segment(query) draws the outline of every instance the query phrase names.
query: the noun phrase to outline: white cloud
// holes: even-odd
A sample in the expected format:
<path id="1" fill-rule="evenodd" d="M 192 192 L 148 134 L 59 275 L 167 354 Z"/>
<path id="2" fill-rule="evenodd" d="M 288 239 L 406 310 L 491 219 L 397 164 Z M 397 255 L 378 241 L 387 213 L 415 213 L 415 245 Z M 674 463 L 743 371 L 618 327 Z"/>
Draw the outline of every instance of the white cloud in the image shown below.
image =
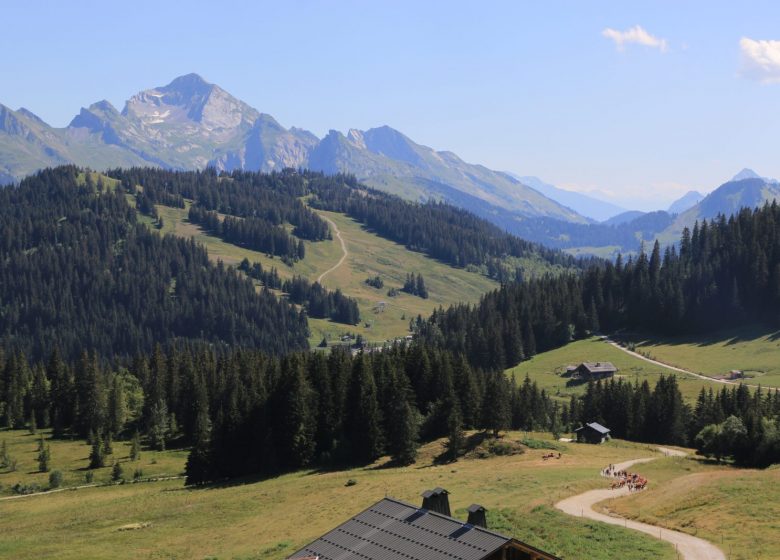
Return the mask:
<path id="1" fill-rule="evenodd" d="M 742 61 L 740 73 L 743 77 L 756 80 L 765 83 L 775 83 L 780 82 L 780 41 L 774 40 L 755 40 L 743 37 L 740 41 L 740 48 L 742 57 Z"/>
<path id="2" fill-rule="evenodd" d="M 618 50 L 623 51 L 626 44 L 637 44 L 658 49 L 662 52 L 666 52 L 668 48 L 667 40 L 654 36 L 640 26 L 637 25 L 624 31 L 620 31 L 610 28 L 606 28 L 602 31 L 602 35 L 614 42 Z"/>

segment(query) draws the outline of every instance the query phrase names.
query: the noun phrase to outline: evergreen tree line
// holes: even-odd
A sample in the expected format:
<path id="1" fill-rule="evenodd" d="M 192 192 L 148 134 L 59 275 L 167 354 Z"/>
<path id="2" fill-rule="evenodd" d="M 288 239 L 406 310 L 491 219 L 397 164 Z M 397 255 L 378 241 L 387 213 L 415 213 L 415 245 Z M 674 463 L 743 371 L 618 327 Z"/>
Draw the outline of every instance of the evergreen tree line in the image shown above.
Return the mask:
<path id="1" fill-rule="evenodd" d="M 645 379 L 641 384 L 620 380 L 599 381 L 588 385 L 585 395 L 571 398 L 570 415 L 575 425 L 595 421 L 609 427 L 613 436 L 634 441 L 695 447 L 702 454 L 720 459 L 732 458 L 738 465 L 764 467 L 780 461 L 780 392 L 757 389 L 752 391 L 744 384 L 729 387 L 723 386 L 720 391 L 702 388 L 694 407 L 685 404 L 674 376 L 662 376 L 652 390 Z"/>
<path id="2" fill-rule="evenodd" d="M 316 318 L 328 318 L 335 322 L 351 325 L 355 325 L 360 322 L 359 308 L 356 300 L 344 295 L 339 288 L 334 291 L 327 290 L 317 282 L 312 283 L 307 279 L 301 276 L 295 276 L 290 280 L 285 280 L 282 285 L 282 290 L 288 294 L 289 301 L 304 306 L 308 316 Z"/>
<path id="3" fill-rule="evenodd" d="M 291 169 L 280 172 L 262 173 L 235 171 L 228 173 L 218 173 L 213 168 L 200 171 L 173 171 L 156 168 L 113 169 L 106 173 L 111 177 L 120 180 L 128 192 L 141 195 L 155 204 L 184 208 L 184 199 L 193 201 L 200 209 L 237 217 L 248 218 L 261 221 L 273 226 L 280 226 L 287 222 L 295 227 L 293 233 L 298 238 L 314 241 L 331 238 L 328 224 L 299 199 L 308 193 L 305 176 Z"/>
<path id="4" fill-rule="evenodd" d="M 409 273 L 406 277 L 404 285 L 402 289 L 406 293 L 417 296 L 423 299 L 427 299 L 429 295 L 427 288 L 425 285 L 424 279 L 422 274 Z"/>
<path id="5" fill-rule="evenodd" d="M 85 438 L 95 446 L 94 461 L 99 461 L 108 440 L 142 438 L 156 450 L 172 446 L 192 446 L 187 472 L 191 483 L 249 474 L 271 474 L 308 465 L 367 464 L 386 453 L 402 465 L 414 461 L 420 442 L 448 436 L 452 459 L 464 450 L 463 430 L 474 428 L 496 433 L 505 429 L 551 429 L 560 421 L 558 409 L 543 390 L 527 380 L 518 387 L 501 373 L 485 373 L 471 368 L 462 356 L 416 346 L 397 345 L 382 352 L 353 354 L 337 348 L 329 354 L 303 352 L 279 357 L 256 351 L 234 350 L 222 353 L 203 345 L 180 345 L 164 350 L 158 345 L 153 352 L 106 367 L 111 361 L 86 352 L 70 363 L 55 350 L 46 360 L 30 362 L 18 351 L 0 355 L 0 425 L 18 429 L 26 425 L 52 429 L 54 438 L 73 437 Z"/>
<path id="6" fill-rule="evenodd" d="M 662 253 L 657 241 L 650 255 L 643 251 L 625 261 L 594 263 L 579 274 L 564 274 L 508 284 L 484 296 L 477 305 L 460 305 L 437 311 L 427 320 L 418 320 L 415 326 L 420 336 L 430 344 L 465 352 L 472 364 L 484 368 L 499 369 L 512 366 L 540 351 L 548 350 L 601 330 L 635 329 L 665 335 L 700 333 L 760 321 L 773 328 L 780 326 L 780 207 L 775 202 L 760 209 L 745 209 L 728 219 L 722 216 L 711 222 L 704 221 L 683 232 L 679 250 L 672 245 Z"/>
<path id="7" fill-rule="evenodd" d="M 135 210 L 128 205 L 122 192 L 101 191 L 79 179 L 80 169 L 70 166 L 42 171 L 17 185 L 0 190 L 0 342 L 10 351 L 21 351 L 34 360 L 41 360 L 56 346 L 66 359 L 75 359 L 86 345 L 107 358 L 151 351 L 156 341 L 191 340 L 223 345 L 261 349 L 271 353 L 284 353 L 307 348 L 308 327 L 305 316 L 267 291 L 257 293 L 251 280 L 233 269 L 210 263 L 206 251 L 194 241 L 162 236 L 137 223 Z"/>
<path id="8" fill-rule="evenodd" d="M 285 231 L 282 227 L 274 225 L 267 221 L 254 218 L 238 218 L 227 216 L 221 219 L 216 212 L 206 210 L 196 205 L 192 205 L 188 213 L 188 218 L 190 222 L 201 226 L 209 233 L 231 244 L 248 249 L 282 257 L 291 261 L 302 260 L 305 256 L 305 248 L 303 240 L 297 239 Z"/>

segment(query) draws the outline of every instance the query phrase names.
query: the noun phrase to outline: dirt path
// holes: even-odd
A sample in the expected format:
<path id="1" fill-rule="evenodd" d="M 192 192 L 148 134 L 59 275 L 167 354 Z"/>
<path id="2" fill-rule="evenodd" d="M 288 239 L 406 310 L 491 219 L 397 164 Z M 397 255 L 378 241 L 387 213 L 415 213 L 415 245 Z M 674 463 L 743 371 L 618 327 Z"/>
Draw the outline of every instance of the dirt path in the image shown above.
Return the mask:
<path id="1" fill-rule="evenodd" d="M 324 219 L 332 226 L 337 238 L 340 242 L 343 254 L 339 261 L 335 265 L 324 272 L 318 277 L 317 282 L 321 284 L 324 277 L 338 268 L 342 265 L 349 254 L 344 239 L 343 239 L 340 231 L 335 223 L 331 219 L 324 216 L 320 216 Z"/>
<path id="2" fill-rule="evenodd" d="M 719 379 L 707 376 L 674 366 L 646 357 L 641 354 L 630 350 L 620 345 L 608 337 L 604 336 L 602 339 L 616 348 L 634 357 L 650 363 L 659 366 L 692 376 L 703 380 L 730 385 L 737 385 L 738 383 L 734 381 Z"/>
<path id="3" fill-rule="evenodd" d="M 629 495 L 628 487 L 613 490 L 609 489 L 592 490 L 563 500 L 555 504 L 556 508 L 572 516 L 582 517 L 628 528 L 662 539 L 674 545 L 681 557 L 686 560 L 725 560 L 726 558 L 722 551 L 707 541 L 687 534 L 627 519 L 598 512 L 593 509 L 594 505 L 609 499 Z M 658 457 L 649 457 L 628 461 L 615 465 L 616 470 L 628 470 L 631 466 L 652 461 Z M 668 456 L 686 456 L 685 452 L 659 447 L 659 451 Z"/>

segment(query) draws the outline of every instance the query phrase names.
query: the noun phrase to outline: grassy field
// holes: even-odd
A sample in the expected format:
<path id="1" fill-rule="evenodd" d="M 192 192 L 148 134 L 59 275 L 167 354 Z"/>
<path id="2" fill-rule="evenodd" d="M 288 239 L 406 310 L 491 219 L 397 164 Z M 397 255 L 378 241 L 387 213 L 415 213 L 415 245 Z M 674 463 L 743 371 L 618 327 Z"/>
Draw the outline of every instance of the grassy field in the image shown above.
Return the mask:
<path id="1" fill-rule="evenodd" d="M 83 441 L 51 440 L 49 430 L 41 430 L 37 436 L 23 430 L 0 430 L 0 442 L 5 441 L 10 457 L 17 461 L 16 471 L 0 470 L 0 496 L 13 495 L 12 488 L 17 482 L 26 485 L 36 485 L 42 489 L 48 488 L 49 473 L 39 472 L 37 459 L 38 439 L 42 434 L 51 451 L 50 471 L 59 470 L 63 475 L 63 487 L 71 487 L 85 484 L 85 475 L 89 472 L 93 473 L 95 483 L 105 483 L 111 480 L 112 462 L 119 462 L 122 466 L 125 478 L 131 480 L 135 471 L 141 469 L 144 478 L 181 475 L 187 451 L 143 451 L 139 461 L 130 461 L 129 454 L 130 446 L 128 442 L 113 442 L 113 454 L 107 457 L 106 467 L 88 471 L 90 447 Z"/>
<path id="2" fill-rule="evenodd" d="M 507 375 L 513 375 L 520 383 L 527 374 L 531 379 L 536 381 L 540 388 L 546 389 L 551 395 L 568 399 L 571 395 L 584 393 L 586 385 L 565 386 L 568 378 L 561 376 L 567 365 L 576 365 L 585 361 L 610 361 L 619 369 L 617 376 L 631 381 L 647 379 L 652 388 L 660 375 L 676 374 L 681 392 L 687 401 L 694 401 L 702 387 L 720 388 L 721 384 L 706 381 L 652 364 L 632 356 L 595 337 L 589 339 L 577 341 L 560 348 L 539 354 L 506 371 Z"/>
<path id="3" fill-rule="evenodd" d="M 333 221 L 340 230 L 349 254 L 342 266 L 327 275 L 323 280 L 323 285 L 331 290 L 338 288 L 358 301 L 362 320 L 360 325 L 354 327 L 319 319 L 309 319 L 312 334 L 310 342 L 315 345 L 325 337 L 334 341 L 347 332 L 362 335 L 367 341 L 380 342 L 408 334 L 409 320 L 419 314 L 426 318 L 435 308 L 461 302 L 477 302 L 482 294 L 498 287 L 497 283 L 478 273 L 451 267 L 368 232 L 361 225 L 345 215 L 329 212 L 317 212 Z M 185 237 L 193 237 L 206 246 L 212 259 L 219 259 L 228 264 L 236 264 L 246 257 L 252 262 L 260 262 L 265 269 L 276 267 L 282 279 L 301 274 L 313 281 L 338 262 L 343 253 L 338 239 L 315 242 L 305 241 L 306 257 L 292 266 L 287 266 L 278 259 L 230 244 L 206 234 L 197 226 L 186 221 L 187 210 L 158 206 L 158 212 L 163 220 L 162 232 Z M 386 296 L 391 287 L 402 288 L 407 272 L 422 273 L 431 296 L 426 300 L 403 293 L 393 298 Z M 376 289 L 365 284 L 365 279 L 378 275 L 384 279 L 384 289 Z M 379 302 L 385 302 L 383 311 L 379 311 Z"/>
<path id="4" fill-rule="evenodd" d="M 780 332 L 769 331 L 765 328 L 754 327 L 723 331 L 710 335 L 701 335 L 694 337 L 656 338 L 637 338 L 637 348 L 654 359 L 712 377 L 725 375 L 731 370 L 741 370 L 746 374 L 745 383 L 776 387 L 780 385 Z"/>
<path id="5" fill-rule="evenodd" d="M 776 467 L 764 471 L 731 469 L 711 466 L 704 468 L 699 461 L 688 459 L 664 459 L 642 466 L 642 474 L 659 483 L 651 485 L 648 491 L 609 504 L 609 508 L 626 517 L 692 534 L 706 539 L 721 547 L 731 560 L 780 558 L 780 468 Z M 680 476 L 681 469 L 689 471 L 686 475 Z"/>
<path id="6" fill-rule="evenodd" d="M 432 458 L 443 450 L 441 441 L 423 447 L 418 464 L 403 468 L 384 468 L 382 459 L 374 466 L 344 471 L 302 471 L 267 480 L 205 489 L 185 489 L 181 480 L 90 488 L 0 502 L 3 529 L 0 533 L 0 557 L 22 560 L 55 557 L 62 559 L 105 558 L 159 558 L 174 559 L 207 558 L 257 560 L 280 559 L 387 494 L 418 504 L 420 491 L 439 485 L 450 490 L 453 514 L 465 519 L 465 508 L 474 501 L 487 506 L 492 527 L 572 560 L 643 559 L 675 559 L 671 546 L 629 530 L 565 516 L 551 506 L 560 498 L 605 484 L 597 471 L 606 464 L 651 454 L 646 446 L 616 441 L 602 446 L 566 444 L 561 461 L 541 461 L 544 450 L 530 450 L 521 455 L 465 460 L 446 465 L 435 465 Z M 33 447 L 20 432 L 4 433 L 10 440 L 23 440 L 19 445 Z M 75 456 L 84 458 L 85 444 L 65 442 L 62 446 L 76 446 Z M 177 461 L 180 470 L 184 459 L 172 453 L 170 461 Z M 507 437 L 518 440 L 523 434 L 511 433 Z M 351 478 L 356 485 L 344 485 Z"/>

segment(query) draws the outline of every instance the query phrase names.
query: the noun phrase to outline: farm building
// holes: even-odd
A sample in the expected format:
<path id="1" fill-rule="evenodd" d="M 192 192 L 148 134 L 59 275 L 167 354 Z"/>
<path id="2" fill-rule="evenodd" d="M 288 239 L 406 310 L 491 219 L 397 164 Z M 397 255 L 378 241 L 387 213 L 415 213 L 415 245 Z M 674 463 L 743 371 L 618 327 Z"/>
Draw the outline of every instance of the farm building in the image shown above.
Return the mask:
<path id="1" fill-rule="evenodd" d="M 585 425 L 575 430 L 578 443 L 592 443 L 599 444 L 610 439 L 610 430 L 596 422 L 585 424 Z"/>
<path id="2" fill-rule="evenodd" d="M 583 362 L 573 370 L 573 377 L 585 380 L 594 380 L 612 377 L 618 370 L 611 362 Z"/>
<path id="3" fill-rule="evenodd" d="M 287 560 L 515 560 L 559 560 L 557 557 L 514 539 L 489 530 L 486 526 L 485 508 L 476 504 L 468 507 L 468 521 L 464 522 L 449 516 L 449 499 L 446 490 L 437 488 L 423 493 L 423 504 L 420 508 L 392 498 L 384 498 L 292 555 Z"/>

